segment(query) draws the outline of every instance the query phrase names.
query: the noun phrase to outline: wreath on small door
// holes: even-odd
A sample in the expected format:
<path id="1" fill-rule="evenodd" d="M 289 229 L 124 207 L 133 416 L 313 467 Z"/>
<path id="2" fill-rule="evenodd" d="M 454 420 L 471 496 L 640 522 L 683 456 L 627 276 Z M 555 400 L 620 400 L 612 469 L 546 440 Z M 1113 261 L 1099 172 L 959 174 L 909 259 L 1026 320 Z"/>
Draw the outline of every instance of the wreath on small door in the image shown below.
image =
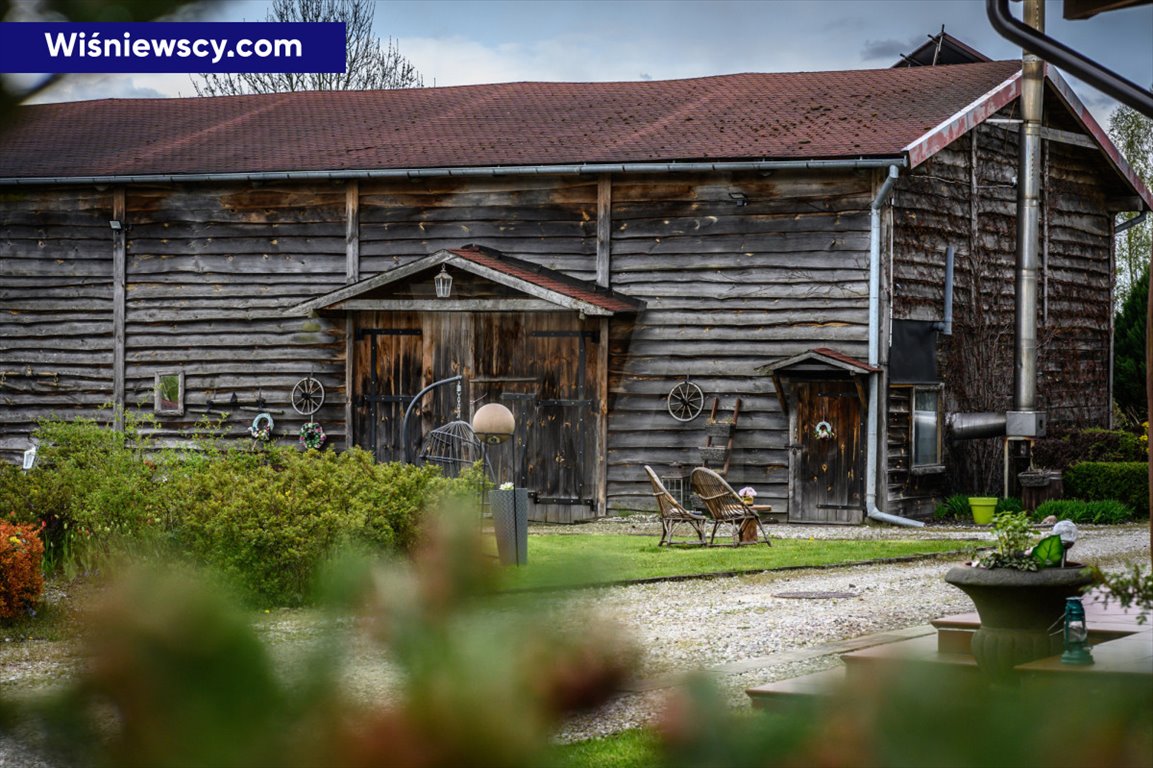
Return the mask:
<path id="1" fill-rule="evenodd" d="M 815 427 L 813 431 L 813 435 L 816 439 L 823 440 L 829 440 L 834 439 L 836 435 L 831 424 L 827 421 L 820 421 Z"/>

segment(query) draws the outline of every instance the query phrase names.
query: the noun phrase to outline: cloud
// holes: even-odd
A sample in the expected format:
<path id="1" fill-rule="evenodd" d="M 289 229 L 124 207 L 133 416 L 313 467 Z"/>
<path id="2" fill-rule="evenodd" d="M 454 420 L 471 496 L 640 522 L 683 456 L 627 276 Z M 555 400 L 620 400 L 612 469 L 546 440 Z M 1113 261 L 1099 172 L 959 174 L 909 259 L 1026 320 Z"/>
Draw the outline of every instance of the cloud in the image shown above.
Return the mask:
<path id="1" fill-rule="evenodd" d="M 923 43 L 926 39 L 918 36 L 909 41 L 901 41 L 893 39 L 879 40 L 867 40 L 861 49 L 860 56 L 863 61 L 872 61 L 882 59 L 897 61 L 902 54 L 909 54 Z"/>
<path id="2" fill-rule="evenodd" d="M 187 75 L 138 75 L 116 74 L 78 74 L 64 77 L 60 82 L 34 97 L 28 103 L 45 103 L 113 98 L 158 98 L 195 94 Z"/>

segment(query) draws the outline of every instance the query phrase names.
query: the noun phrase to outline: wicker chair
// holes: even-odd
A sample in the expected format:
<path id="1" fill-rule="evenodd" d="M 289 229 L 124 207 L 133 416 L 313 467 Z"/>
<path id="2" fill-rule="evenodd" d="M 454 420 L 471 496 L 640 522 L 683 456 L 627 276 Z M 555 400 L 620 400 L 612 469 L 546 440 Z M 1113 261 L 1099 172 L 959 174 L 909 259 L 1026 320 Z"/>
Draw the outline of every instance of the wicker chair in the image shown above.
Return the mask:
<path id="1" fill-rule="evenodd" d="M 709 521 L 706 516 L 690 510 L 681 505 L 666 488 L 651 467 L 646 465 L 644 469 L 649 479 L 658 505 L 662 528 L 662 534 L 658 546 L 665 545 L 672 545 L 673 530 L 677 524 L 683 522 L 688 524 L 695 532 L 701 545 L 705 545 L 704 530 L 704 524 Z"/>
<path id="2" fill-rule="evenodd" d="M 712 532 L 709 543 L 713 544 L 718 526 L 728 523 L 732 526 L 734 545 L 740 545 L 742 529 L 745 525 L 754 524 L 759 527 L 764 543 L 771 546 L 771 542 L 762 522 L 755 511 L 747 506 L 723 477 L 708 468 L 701 467 L 691 470 L 691 484 L 693 491 L 703 502 L 713 522 Z"/>

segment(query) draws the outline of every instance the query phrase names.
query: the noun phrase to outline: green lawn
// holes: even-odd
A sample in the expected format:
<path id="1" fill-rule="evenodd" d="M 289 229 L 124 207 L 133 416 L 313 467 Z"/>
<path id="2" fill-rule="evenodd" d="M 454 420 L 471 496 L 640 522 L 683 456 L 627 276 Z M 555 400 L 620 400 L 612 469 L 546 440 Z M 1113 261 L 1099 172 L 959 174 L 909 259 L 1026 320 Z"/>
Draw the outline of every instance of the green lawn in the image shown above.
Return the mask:
<path id="1" fill-rule="evenodd" d="M 606 737 L 553 747 L 547 768 L 646 768 L 655 764 L 659 755 L 655 735 L 647 730 L 633 729 Z"/>
<path id="2" fill-rule="evenodd" d="M 552 535 L 540 534 L 528 537 L 528 566 L 507 569 L 505 584 L 508 588 L 521 589 L 564 587 L 625 581 L 758 571 L 809 566 L 843 565 L 892 558 L 931 556 L 949 552 L 971 552 L 980 542 L 916 539 L 879 541 L 774 539 L 771 547 L 761 544 L 732 547 L 658 547 L 656 536 L 573 534 Z"/>

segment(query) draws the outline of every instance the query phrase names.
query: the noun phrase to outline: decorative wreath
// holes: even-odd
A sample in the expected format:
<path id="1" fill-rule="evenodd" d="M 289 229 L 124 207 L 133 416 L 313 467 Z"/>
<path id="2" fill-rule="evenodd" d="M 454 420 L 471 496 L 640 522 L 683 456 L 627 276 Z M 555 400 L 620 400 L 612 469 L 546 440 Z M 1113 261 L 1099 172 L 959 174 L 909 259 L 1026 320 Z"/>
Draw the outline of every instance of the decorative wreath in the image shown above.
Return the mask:
<path id="1" fill-rule="evenodd" d="M 303 425 L 299 432 L 299 444 L 306 449 L 314 449 L 318 450 L 323 447 L 327 439 L 325 432 L 319 423 L 315 422 L 308 422 Z"/>
<path id="2" fill-rule="evenodd" d="M 272 441 L 272 433 L 274 426 L 274 421 L 269 413 L 264 412 L 257 415 L 254 419 L 249 429 L 249 433 L 253 440 L 264 443 Z"/>
<path id="3" fill-rule="evenodd" d="M 830 423 L 826 421 L 821 421 L 815 426 L 813 433 L 814 437 L 821 440 L 829 440 L 836 437 L 834 430 Z"/>

